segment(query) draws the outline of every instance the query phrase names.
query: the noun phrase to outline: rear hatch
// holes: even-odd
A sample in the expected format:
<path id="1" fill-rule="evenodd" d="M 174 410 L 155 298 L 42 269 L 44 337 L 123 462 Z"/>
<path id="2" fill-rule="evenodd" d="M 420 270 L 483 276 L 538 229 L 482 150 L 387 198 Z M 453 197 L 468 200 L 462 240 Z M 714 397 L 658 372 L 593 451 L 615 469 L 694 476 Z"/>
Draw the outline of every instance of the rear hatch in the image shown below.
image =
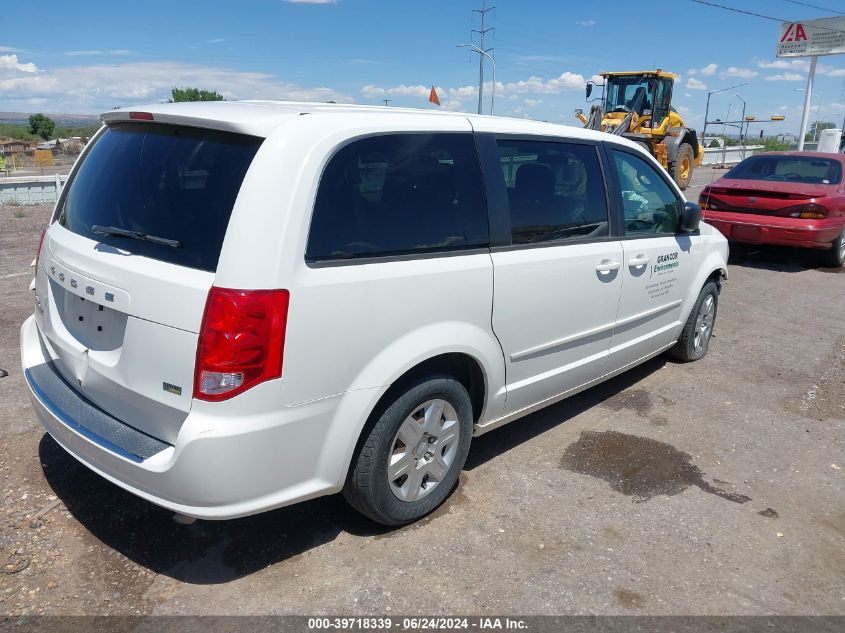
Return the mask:
<path id="1" fill-rule="evenodd" d="M 37 305 L 36 318 L 47 349 L 62 376 L 89 400 L 132 427 L 173 444 L 191 405 L 198 333 L 209 288 L 212 284 L 229 219 L 243 179 L 262 140 L 256 137 L 178 125 L 116 121 L 95 138 L 71 176 L 43 242 L 36 281 Z"/>

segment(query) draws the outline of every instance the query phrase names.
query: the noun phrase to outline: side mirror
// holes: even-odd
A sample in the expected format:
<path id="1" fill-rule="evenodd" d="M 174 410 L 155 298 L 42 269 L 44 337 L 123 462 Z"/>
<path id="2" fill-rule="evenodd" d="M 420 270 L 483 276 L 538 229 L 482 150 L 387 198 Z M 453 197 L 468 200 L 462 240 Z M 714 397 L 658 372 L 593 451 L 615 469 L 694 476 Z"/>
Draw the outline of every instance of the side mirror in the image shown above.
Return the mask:
<path id="1" fill-rule="evenodd" d="M 698 231 L 702 213 L 700 206 L 698 204 L 691 202 L 686 202 L 681 213 L 679 231 L 685 233 L 689 233 Z"/>
<path id="2" fill-rule="evenodd" d="M 586 99 L 589 99 L 591 95 L 593 90 L 593 86 L 592 82 L 588 82 L 586 85 Z"/>

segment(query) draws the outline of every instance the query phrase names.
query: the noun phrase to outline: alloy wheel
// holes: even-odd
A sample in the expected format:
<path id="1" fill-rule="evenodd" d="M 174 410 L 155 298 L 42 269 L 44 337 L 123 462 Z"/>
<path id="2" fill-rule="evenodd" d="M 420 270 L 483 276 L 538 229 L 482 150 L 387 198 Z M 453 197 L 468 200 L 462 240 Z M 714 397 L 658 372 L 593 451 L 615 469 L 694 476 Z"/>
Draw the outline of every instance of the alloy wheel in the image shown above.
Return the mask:
<path id="1" fill-rule="evenodd" d="M 415 501 L 429 494 L 445 479 L 458 452 L 460 422 L 454 407 L 443 399 L 434 399 L 420 404 L 401 424 L 393 440 L 387 466 L 387 477 L 390 489 L 397 498 L 403 501 Z"/>

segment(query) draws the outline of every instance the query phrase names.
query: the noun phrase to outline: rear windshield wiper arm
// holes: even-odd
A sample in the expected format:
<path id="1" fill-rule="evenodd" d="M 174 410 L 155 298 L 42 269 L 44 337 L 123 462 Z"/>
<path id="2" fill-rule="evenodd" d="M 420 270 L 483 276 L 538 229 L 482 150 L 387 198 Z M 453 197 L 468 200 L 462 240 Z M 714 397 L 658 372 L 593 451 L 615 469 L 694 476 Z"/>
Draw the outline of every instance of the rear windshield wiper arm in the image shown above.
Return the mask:
<path id="1" fill-rule="evenodd" d="M 156 236 L 117 227 L 93 225 L 90 230 L 98 235 L 123 237 L 136 240 L 149 242 L 167 246 L 174 248 L 179 248 L 183 245 L 180 241 Z"/>

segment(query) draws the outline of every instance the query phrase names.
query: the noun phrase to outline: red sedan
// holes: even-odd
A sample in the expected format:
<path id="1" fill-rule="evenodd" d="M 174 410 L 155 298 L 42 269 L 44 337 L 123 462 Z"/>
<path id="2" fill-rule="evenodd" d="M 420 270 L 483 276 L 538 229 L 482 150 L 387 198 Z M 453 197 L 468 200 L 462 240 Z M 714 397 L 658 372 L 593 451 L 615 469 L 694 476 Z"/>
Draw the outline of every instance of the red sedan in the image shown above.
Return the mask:
<path id="1" fill-rule="evenodd" d="M 720 230 L 731 241 L 759 244 L 772 244 L 821 249 L 825 265 L 842 266 L 845 261 L 845 155 L 807 152 L 773 152 L 750 156 L 701 191 L 699 201 L 705 220 Z"/>

